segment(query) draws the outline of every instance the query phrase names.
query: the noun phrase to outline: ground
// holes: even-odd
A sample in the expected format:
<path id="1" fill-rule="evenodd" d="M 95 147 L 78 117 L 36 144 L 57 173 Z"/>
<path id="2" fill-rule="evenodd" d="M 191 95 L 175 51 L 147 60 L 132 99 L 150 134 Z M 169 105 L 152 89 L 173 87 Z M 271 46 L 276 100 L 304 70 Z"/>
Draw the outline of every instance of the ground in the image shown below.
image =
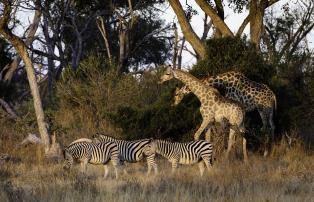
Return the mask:
<path id="1" fill-rule="evenodd" d="M 30 160 L 18 162 L 10 161 L 0 165 L 0 201 L 164 201 L 271 201 L 314 201 L 314 155 L 298 147 L 290 149 L 286 147 L 277 146 L 272 156 L 266 159 L 258 154 L 250 154 L 250 162 L 246 166 L 241 160 L 237 159 L 227 162 L 217 159 L 211 171 L 200 178 L 198 165 L 188 166 L 180 166 L 175 174 L 171 174 L 171 165 L 162 158 L 158 158 L 159 173 L 156 175 L 146 176 L 146 166 L 145 162 L 127 165 L 127 173 L 122 172 L 119 179 L 115 180 L 112 171 L 107 179 L 103 179 L 103 166 L 89 166 L 86 174 L 81 174 L 79 165 L 73 167 L 71 171 L 67 172 L 62 169 L 63 163 L 44 163 L 38 160 L 30 163 Z M 40 159 L 39 151 L 34 148 L 34 158 Z"/>

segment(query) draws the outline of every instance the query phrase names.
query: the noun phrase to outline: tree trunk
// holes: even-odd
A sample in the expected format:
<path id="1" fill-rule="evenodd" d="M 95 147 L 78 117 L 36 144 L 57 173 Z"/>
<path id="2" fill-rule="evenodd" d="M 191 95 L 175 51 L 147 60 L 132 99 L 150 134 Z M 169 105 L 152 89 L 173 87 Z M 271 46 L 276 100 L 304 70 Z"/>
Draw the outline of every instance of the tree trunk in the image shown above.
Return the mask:
<path id="1" fill-rule="evenodd" d="M 6 1 L 8 2 L 4 3 L 5 7 L 3 11 L 3 15 L 0 19 L 0 32 L 4 37 L 6 39 L 11 43 L 25 64 L 25 67 L 30 87 L 31 92 L 33 99 L 36 116 L 40 135 L 45 147 L 45 152 L 49 152 L 50 141 L 48 133 L 46 126 L 42 104 L 39 92 L 35 74 L 32 62 L 28 54 L 26 45 L 22 40 L 11 32 L 7 27 L 9 23 L 11 10 L 11 2 Z"/>
<path id="2" fill-rule="evenodd" d="M 186 39 L 201 58 L 204 59 L 206 55 L 206 50 L 204 45 L 200 39 L 196 34 L 192 28 L 186 17 L 185 13 L 179 0 L 169 0 L 169 2 L 177 17 L 183 33 Z"/>
<path id="3" fill-rule="evenodd" d="M 263 26 L 263 19 L 265 11 L 268 5 L 268 0 L 252 0 L 250 3 L 250 8 L 249 12 L 250 20 L 250 36 L 251 42 L 255 44 L 256 48 L 256 50 L 260 51 L 260 42 L 262 34 Z"/>
<path id="4" fill-rule="evenodd" d="M 119 60 L 117 70 L 118 74 L 120 74 L 127 71 L 126 67 L 128 58 L 129 50 L 129 38 L 128 34 L 129 34 L 128 26 L 121 22 L 119 34 Z"/>
<path id="5" fill-rule="evenodd" d="M 33 20 L 33 22 L 28 28 L 28 33 L 26 38 L 25 43 L 26 46 L 30 46 L 32 43 L 34 39 L 36 31 L 37 31 L 39 23 L 41 18 L 42 12 L 40 8 L 40 1 L 36 1 L 35 4 L 36 4 L 36 8 Z M 8 82 L 10 83 L 13 77 L 14 73 L 18 67 L 21 61 L 21 57 L 19 56 L 20 55 L 16 56 L 14 60 L 3 69 L 7 69 L 7 70 L 4 76 L 2 77 L 4 81 Z"/>

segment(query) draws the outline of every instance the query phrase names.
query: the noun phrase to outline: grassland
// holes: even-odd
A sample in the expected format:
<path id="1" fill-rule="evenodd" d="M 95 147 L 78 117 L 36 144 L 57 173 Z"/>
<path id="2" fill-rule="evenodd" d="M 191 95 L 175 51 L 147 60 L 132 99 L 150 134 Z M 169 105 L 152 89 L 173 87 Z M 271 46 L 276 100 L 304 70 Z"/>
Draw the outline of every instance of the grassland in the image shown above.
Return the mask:
<path id="1" fill-rule="evenodd" d="M 74 167 L 70 172 L 65 172 L 62 168 L 62 163 L 42 163 L 39 148 L 28 148 L 28 158 L 19 162 L 7 162 L 0 166 L 0 201 L 126 201 L 224 201 L 314 201 L 314 155 L 310 152 L 305 150 L 299 145 L 289 149 L 284 143 L 275 147 L 272 157 L 265 159 L 257 154 L 250 154 L 250 164 L 244 165 L 241 161 L 236 159 L 228 162 L 217 160 L 214 165 L 213 169 L 200 178 L 197 165 L 180 167 L 175 174 L 171 174 L 171 165 L 163 159 L 158 159 L 160 174 L 146 177 L 146 166 L 145 162 L 127 165 L 128 173 L 121 173 L 120 179 L 115 180 L 112 174 L 106 179 L 103 178 L 103 168 L 99 166 L 89 166 L 86 175 L 79 173 L 79 165 Z"/>

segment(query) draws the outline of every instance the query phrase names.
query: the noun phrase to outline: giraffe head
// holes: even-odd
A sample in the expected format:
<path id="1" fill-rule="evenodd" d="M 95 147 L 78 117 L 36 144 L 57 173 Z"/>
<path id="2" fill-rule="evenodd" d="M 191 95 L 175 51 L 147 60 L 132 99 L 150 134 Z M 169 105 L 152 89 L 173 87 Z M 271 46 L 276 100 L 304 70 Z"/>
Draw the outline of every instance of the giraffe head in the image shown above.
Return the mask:
<path id="1" fill-rule="evenodd" d="M 178 105 L 181 102 L 185 95 L 189 94 L 191 92 L 190 89 L 186 86 L 181 87 L 183 88 L 179 88 L 177 87 L 175 91 L 174 104 L 174 106 Z"/>
<path id="2" fill-rule="evenodd" d="M 173 77 L 174 79 L 174 74 L 171 68 L 171 66 L 168 66 L 164 73 L 163 74 L 160 78 L 160 81 L 157 83 L 161 83 L 160 84 L 164 82 L 172 79 Z"/>

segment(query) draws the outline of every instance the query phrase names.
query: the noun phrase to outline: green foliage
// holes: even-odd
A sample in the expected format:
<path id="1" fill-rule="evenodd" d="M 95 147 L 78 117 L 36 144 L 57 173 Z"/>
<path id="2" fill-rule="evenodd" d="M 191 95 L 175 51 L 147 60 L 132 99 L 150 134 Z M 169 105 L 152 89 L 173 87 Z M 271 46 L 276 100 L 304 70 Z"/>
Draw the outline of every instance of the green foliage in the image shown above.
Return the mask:
<path id="1" fill-rule="evenodd" d="M 233 70 L 239 71 L 245 74 L 249 78 L 256 81 L 265 83 L 269 83 L 269 80 L 274 73 L 274 69 L 269 65 L 265 64 L 261 55 L 257 53 L 254 46 L 246 41 L 246 39 L 242 39 L 235 37 L 227 37 L 223 38 L 215 39 L 210 39 L 206 41 L 207 57 L 196 64 L 191 71 L 192 74 L 199 78 L 204 77 L 208 75 L 214 75 L 228 71 Z"/>
<path id="2" fill-rule="evenodd" d="M 8 45 L 5 40 L 0 37 L 0 72 L 4 67 L 4 66 L 10 62 L 11 62 L 11 56 L 9 52 L 7 51 Z"/>
<path id="3" fill-rule="evenodd" d="M 103 18 L 107 37 L 113 62 L 119 63 L 120 51 L 119 32 L 121 32 L 121 24 L 120 20 L 112 9 L 115 8 L 115 11 L 125 18 L 125 22 L 131 22 L 130 15 L 127 14 L 124 16 L 125 11 L 129 12 L 129 8 L 128 1 L 123 0 L 115 1 L 101 1 L 97 0 L 87 1 L 81 0 L 76 2 L 75 6 L 71 8 L 71 12 L 67 13 L 64 23 L 63 40 L 62 42 L 67 46 L 75 47 L 77 42 L 77 38 L 73 37 L 76 33 L 72 24 L 72 18 L 75 18 L 76 24 L 79 30 L 84 30 L 83 43 L 83 49 L 81 55 L 82 61 L 89 56 L 89 52 L 97 52 L 97 54 L 107 58 L 106 49 L 104 45 L 104 40 L 96 24 L 96 19 L 95 13 L 99 13 L 98 17 Z M 132 6 L 134 13 L 134 24 L 127 23 L 123 26 L 129 27 L 126 32 L 127 37 L 126 60 L 123 64 L 123 71 L 127 72 L 132 69 L 136 70 L 140 68 L 144 65 L 159 65 L 165 62 L 170 56 L 171 48 L 167 37 L 169 29 L 164 29 L 166 26 L 165 22 L 160 16 L 160 11 L 156 8 L 156 4 L 164 3 L 164 0 L 150 0 L 146 1 L 132 0 Z M 72 57 L 72 52 L 70 47 L 65 58 L 69 64 Z M 57 19 L 51 23 L 57 22 L 63 14 L 51 14 Z M 58 7 L 63 6 L 62 1 Z"/>
<path id="4" fill-rule="evenodd" d="M 72 140 L 73 136 L 82 137 L 86 137 L 100 131 L 109 131 L 119 135 L 126 139 L 131 139 L 153 137 L 178 139 L 191 137 L 183 134 L 189 133 L 200 120 L 199 114 L 195 114 L 195 105 L 175 107 L 171 106 L 172 102 L 172 94 L 174 89 L 174 85 L 167 86 L 158 84 L 160 73 L 152 73 L 146 72 L 139 78 L 129 74 L 121 75 L 117 75 L 114 67 L 110 67 L 99 58 L 91 56 L 80 64 L 79 68 L 75 71 L 68 69 L 62 74 L 62 79 L 57 86 L 57 107 L 51 110 L 49 116 L 51 120 L 52 127 L 60 131 L 65 131 Z"/>
<path id="5" fill-rule="evenodd" d="M 7 49 L 8 47 L 8 45 L 4 39 L 0 38 L 0 73 L 6 65 L 12 61 L 11 56 Z M 10 101 L 15 98 L 15 94 L 16 90 L 13 84 L 11 84 L 0 81 L 0 98 L 2 98 L 6 100 L 6 101 Z"/>

